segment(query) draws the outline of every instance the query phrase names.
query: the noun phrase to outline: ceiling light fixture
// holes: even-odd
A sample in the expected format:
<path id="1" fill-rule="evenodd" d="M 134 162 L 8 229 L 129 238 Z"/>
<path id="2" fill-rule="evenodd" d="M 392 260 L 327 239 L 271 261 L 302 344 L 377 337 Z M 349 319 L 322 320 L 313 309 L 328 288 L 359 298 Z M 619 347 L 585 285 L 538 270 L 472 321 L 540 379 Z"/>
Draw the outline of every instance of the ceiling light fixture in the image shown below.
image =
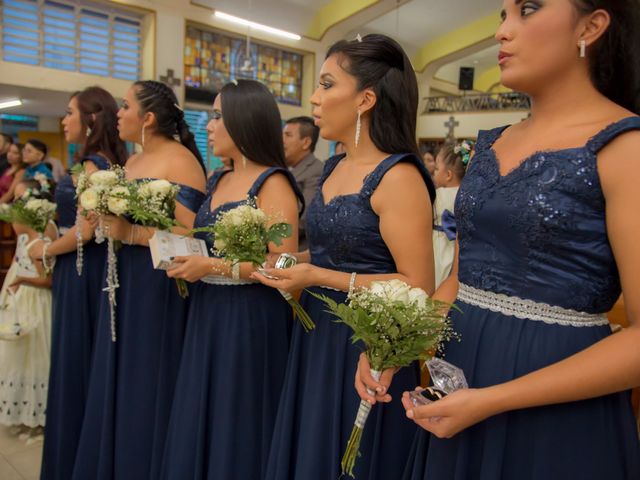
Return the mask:
<path id="1" fill-rule="evenodd" d="M 10 108 L 13 107 L 22 105 L 22 100 L 18 99 L 10 99 L 6 100 L 0 101 L 0 109 Z"/>
<path id="2" fill-rule="evenodd" d="M 261 31 L 293 40 L 300 40 L 302 36 L 254 22 L 241 18 L 218 11 L 215 11 L 214 16 L 221 19 L 226 20 L 230 22 L 249 27 L 255 30 Z"/>

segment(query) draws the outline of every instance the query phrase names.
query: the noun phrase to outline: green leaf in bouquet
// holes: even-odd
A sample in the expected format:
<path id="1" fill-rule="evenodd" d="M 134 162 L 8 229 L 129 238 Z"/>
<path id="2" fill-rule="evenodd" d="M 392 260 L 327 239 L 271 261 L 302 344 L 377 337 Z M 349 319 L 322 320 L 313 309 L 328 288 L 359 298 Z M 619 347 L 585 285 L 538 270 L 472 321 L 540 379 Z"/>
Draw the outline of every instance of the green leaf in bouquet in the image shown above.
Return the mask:
<path id="1" fill-rule="evenodd" d="M 73 165 L 70 170 L 70 174 L 75 177 L 79 176 L 80 174 L 85 173 L 84 165 L 80 162 Z"/>
<path id="2" fill-rule="evenodd" d="M 283 239 L 290 237 L 292 234 L 292 229 L 291 225 L 287 223 L 282 222 L 271 225 L 266 232 L 267 236 L 268 243 L 272 242 L 279 247 L 282 243 Z"/>

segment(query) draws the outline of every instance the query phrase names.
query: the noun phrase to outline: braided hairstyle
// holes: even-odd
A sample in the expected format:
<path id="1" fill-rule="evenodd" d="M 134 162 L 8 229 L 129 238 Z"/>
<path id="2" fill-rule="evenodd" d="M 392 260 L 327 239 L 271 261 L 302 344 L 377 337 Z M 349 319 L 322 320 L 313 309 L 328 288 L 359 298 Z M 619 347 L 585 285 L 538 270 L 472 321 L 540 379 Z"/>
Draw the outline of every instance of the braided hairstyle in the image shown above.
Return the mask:
<path id="1" fill-rule="evenodd" d="M 170 87 L 163 83 L 151 80 L 139 81 L 134 83 L 136 99 L 140 105 L 141 115 L 150 112 L 154 114 L 156 119 L 156 133 L 170 139 L 177 135 L 182 145 L 186 147 L 196 158 L 205 172 L 206 171 L 203 159 L 196 145 L 194 137 L 190 130 L 188 125 L 185 120 L 183 111 L 180 107 L 174 92 Z"/>

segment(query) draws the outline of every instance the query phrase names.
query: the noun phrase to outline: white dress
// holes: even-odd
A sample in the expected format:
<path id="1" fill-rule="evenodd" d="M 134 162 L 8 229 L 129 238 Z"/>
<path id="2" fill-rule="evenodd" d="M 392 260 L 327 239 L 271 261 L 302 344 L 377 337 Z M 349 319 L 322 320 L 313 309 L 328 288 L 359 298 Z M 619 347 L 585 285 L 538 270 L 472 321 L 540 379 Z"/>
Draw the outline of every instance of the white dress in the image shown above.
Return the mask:
<path id="1" fill-rule="evenodd" d="M 14 294 L 8 288 L 18 275 L 36 277 L 38 273 L 27 253 L 29 238 L 26 232 L 18 235 L 15 257 L 0 292 L 0 423 L 10 426 L 15 425 L 25 425 L 32 428 L 45 425 L 45 414 L 48 388 L 52 302 L 51 289 L 21 285 Z"/>
<path id="2" fill-rule="evenodd" d="M 443 213 L 447 210 L 454 215 L 454 206 L 455 200 L 459 187 L 441 187 L 436 190 L 436 198 L 434 204 L 434 220 L 433 241 L 435 272 L 435 284 L 436 288 L 447 278 L 451 270 L 455 253 L 455 239 L 450 241 L 445 232 L 438 230 L 438 227 L 442 227 L 442 219 Z"/>

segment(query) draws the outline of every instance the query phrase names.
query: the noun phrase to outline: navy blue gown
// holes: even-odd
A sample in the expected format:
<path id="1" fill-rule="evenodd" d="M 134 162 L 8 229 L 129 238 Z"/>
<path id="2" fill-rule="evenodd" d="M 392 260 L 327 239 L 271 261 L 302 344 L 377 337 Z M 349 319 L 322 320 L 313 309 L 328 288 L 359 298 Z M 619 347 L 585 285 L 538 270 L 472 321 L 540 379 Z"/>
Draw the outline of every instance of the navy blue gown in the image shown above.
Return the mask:
<path id="1" fill-rule="evenodd" d="M 117 292 L 116 325 L 118 341 L 112 342 L 109 304 L 106 293 L 102 293 L 96 335 L 96 342 L 84 421 L 72 478 L 78 480 L 140 480 L 153 478 L 150 474 L 161 461 L 185 331 L 188 301 L 179 296 L 174 280 L 168 278 L 164 271 L 153 269 L 149 248 L 136 245 L 123 245 L 117 253 L 119 285 Z M 176 201 L 195 213 L 203 202 L 204 194 L 188 186 L 182 185 Z"/>
<path id="2" fill-rule="evenodd" d="M 42 480 L 66 480 L 71 477 L 84 413 L 94 342 L 95 326 L 104 275 L 106 252 L 106 243 L 100 244 L 91 241 L 83 246 L 83 273 L 78 277 L 76 266 L 77 251 L 58 256 L 52 276 L 52 294 L 53 300 L 51 361 L 47 407 L 47 416 L 41 475 Z M 67 175 L 58 182 L 55 194 L 59 227 L 63 230 L 73 227 L 76 221 L 77 203 L 74 183 L 71 176 Z M 100 169 L 107 169 L 111 166 L 106 159 L 96 154 L 83 159 L 92 162 Z"/>
<path id="3" fill-rule="evenodd" d="M 280 402 L 266 478 L 270 480 L 337 480 L 341 473 L 340 463 L 353 427 L 360 401 L 354 386 L 355 374 L 362 346 L 351 343 L 352 330 L 347 326 L 336 322 L 336 317 L 326 312 L 325 304 L 305 292 L 300 301 L 316 324 L 316 329 L 306 334 L 301 326 L 295 323 L 282 397 Z M 433 197 L 433 184 L 421 161 L 415 155 L 393 155 L 381 162 L 365 180 L 359 193 L 338 196 L 325 203 L 321 187 L 344 155 L 331 157 L 327 162 L 315 196 L 308 210 L 306 223 L 312 264 L 337 271 L 367 274 L 386 274 L 398 272 L 393 258 L 380 233 L 378 217 L 370 205 L 370 199 L 385 173 L 399 162 L 410 162 L 418 167 Z M 400 399 L 403 391 L 414 387 L 419 381 L 418 363 L 398 371 L 389 392 L 396 400 L 389 404 L 379 404 L 373 408 L 365 427 L 358 460 L 354 472 L 358 480 L 388 480 L 396 478 L 405 465 L 416 428 L 407 421 Z M 341 303 L 346 301 L 346 293 L 314 287 L 311 291 L 326 295 Z"/>
<path id="4" fill-rule="evenodd" d="M 286 366 L 293 311 L 277 290 L 251 282 L 241 285 L 213 285 L 200 281 L 193 286 L 184 350 L 179 373 L 166 447 L 162 473 L 158 478 L 176 480 L 262 479 L 264 475 Z M 229 171 L 214 172 L 208 183 L 208 196 L 197 214 L 195 226 L 200 227 L 214 224 L 218 214 L 241 205 L 247 201 L 225 203 L 211 211 L 210 204 L 219 179 Z M 256 198 L 265 180 L 272 174 L 286 174 L 301 202 L 305 202 L 290 172 L 280 168 L 270 168 L 261 174 L 247 194 Z M 197 233 L 211 248 L 213 240 L 208 234 Z"/>
<path id="5" fill-rule="evenodd" d="M 621 294 L 619 275 L 607 235 L 605 205 L 597 169 L 597 153 L 618 135 L 640 127 L 640 117 L 633 117 L 615 123 L 595 136 L 583 147 L 536 153 L 506 175 L 501 176 L 492 146 L 505 128 L 480 132 L 475 156 L 460 188 L 455 206 L 460 246 L 458 312 L 451 313 L 455 330 L 461 334 L 461 342 L 451 342 L 445 350 L 447 360 L 463 369 L 470 387 L 484 387 L 506 382 L 559 361 L 585 349 L 612 333 L 605 316 Z M 423 449 L 428 433 L 420 431 L 404 478 L 415 480 L 447 479 L 456 480 L 530 480 L 599 479 L 634 480 L 640 478 L 640 448 L 628 391 L 588 400 L 508 412 L 490 418 L 449 439 L 430 438 L 428 450 Z"/>

